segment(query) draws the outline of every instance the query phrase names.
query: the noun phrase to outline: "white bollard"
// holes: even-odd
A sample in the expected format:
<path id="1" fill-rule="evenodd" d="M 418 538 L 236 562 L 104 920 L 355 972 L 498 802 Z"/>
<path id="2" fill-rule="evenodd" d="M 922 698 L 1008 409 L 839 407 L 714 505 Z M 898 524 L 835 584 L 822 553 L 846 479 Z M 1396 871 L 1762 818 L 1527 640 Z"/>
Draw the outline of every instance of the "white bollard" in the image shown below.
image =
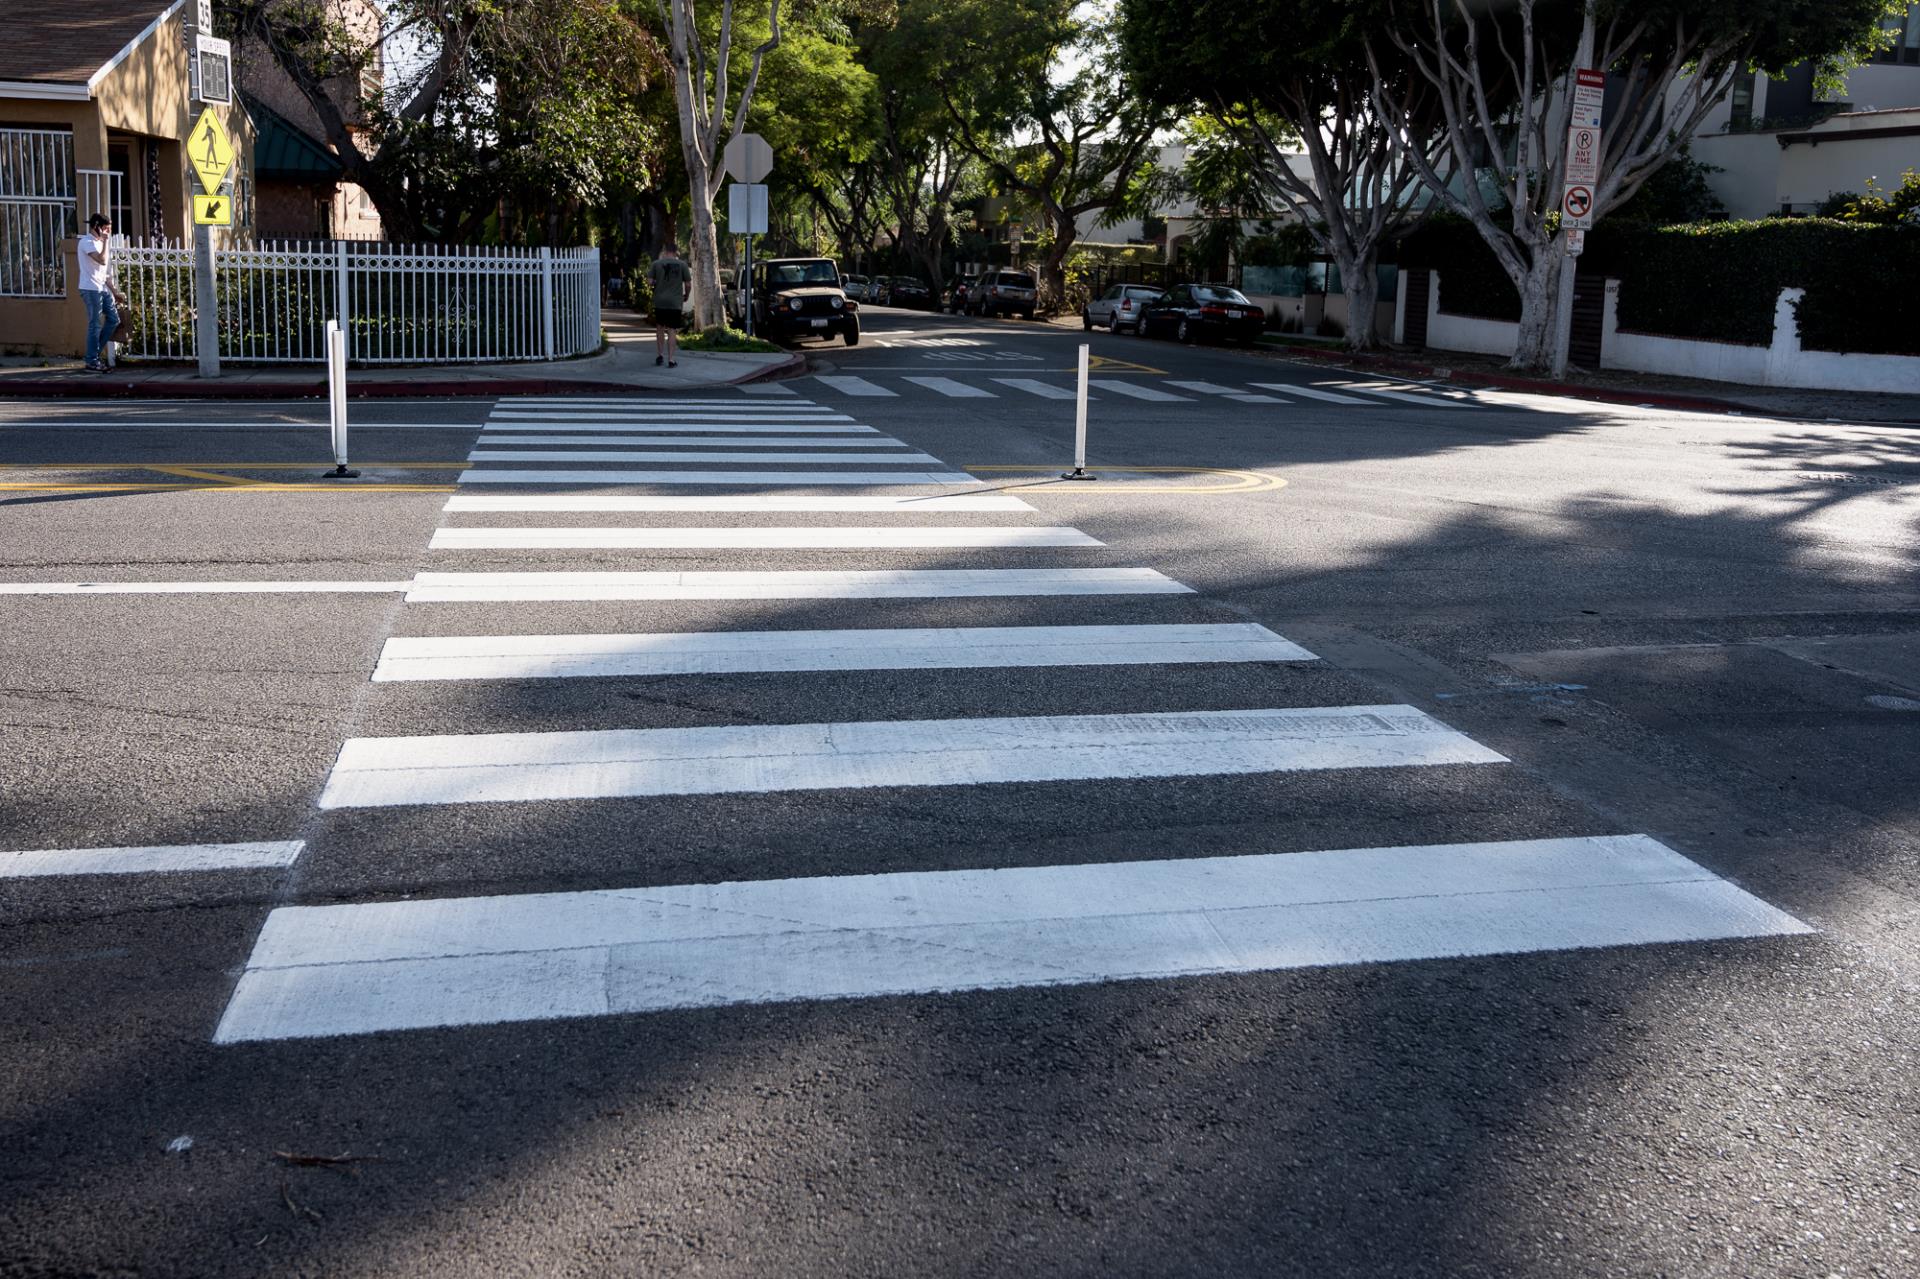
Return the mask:
<path id="1" fill-rule="evenodd" d="M 358 478 L 359 472 L 348 469 L 348 442 L 345 332 L 337 320 L 328 320 L 324 336 L 329 402 L 329 421 L 331 446 L 336 465 L 334 470 L 323 474 L 323 478 Z"/>
<path id="2" fill-rule="evenodd" d="M 1076 427 L 1074 469 L 1070 472 L 1062 474 L 1061 478 L 1069 480 L 1097 480 L 1099 476 L 1086 472 L 1088 399 L 1090 355 L 1090 347 L 1086 344 L 1081 344 L 1078 349 L 1078 381 L 1076 411 Z"/>

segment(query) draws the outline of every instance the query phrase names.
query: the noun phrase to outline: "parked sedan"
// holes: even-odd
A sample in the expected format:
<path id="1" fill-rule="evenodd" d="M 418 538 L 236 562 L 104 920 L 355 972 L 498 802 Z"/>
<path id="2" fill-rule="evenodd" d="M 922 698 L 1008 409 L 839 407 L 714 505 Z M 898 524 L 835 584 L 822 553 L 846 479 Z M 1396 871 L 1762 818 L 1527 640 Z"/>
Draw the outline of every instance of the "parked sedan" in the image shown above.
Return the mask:
<path id="1" fill-rule="evenodd" d="M 888 291 L 888 305 L 932 310 L 934 306 L 932 290 L 926 283 L 915 277 L 894 276 Z"/>
<path id="2" fill-rule="evenodd" d="M 1184 343 L 1208 338 L 1228 339 L 1252 346 L 1265 326 L 1265 313 L 1236 289 L 1220 284 L 1188 284 L 1178 286 L 1145 304 L 1139 323 L 1143 334 L 1148 337 L 1170 335 Z"/>
<path id="3" fill-rule="evenodd" d="M 1136 333 L 1141 332 L 1140 318 L 1146 304 L 1160 297 L 1160 290 L 1149 286 L 1115 284 L 1098 297 L 1089 300 L 1083 307 L 1083 328 L 1088 329 L 1103 325 L 1116 334 L 1129 329 Z"/>
<path id="4" fill-rule="evenodd" d="M 848 274 L 842 278 L 845 296 L 851 300 L 863 302 L 869 301 L 870 278 L 863 274 Z"/>

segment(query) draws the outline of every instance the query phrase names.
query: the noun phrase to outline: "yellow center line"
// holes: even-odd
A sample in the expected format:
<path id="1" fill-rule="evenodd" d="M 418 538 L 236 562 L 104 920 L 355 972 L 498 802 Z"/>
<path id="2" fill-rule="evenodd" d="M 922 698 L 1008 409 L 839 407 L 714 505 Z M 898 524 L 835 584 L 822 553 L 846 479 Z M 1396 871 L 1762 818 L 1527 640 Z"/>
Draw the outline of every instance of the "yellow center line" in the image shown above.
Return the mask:
<path id="1" fill-rule="evenodd" d="M 1098 486 L 1079 481 L 1056 480 L 1035 482 L 1022 487 L 1054 487 L 1092 492 L 1143 494 L 1166 493 L 1212 493 L 1270 491 L 1286 487 L 1287 481 L 1283 478 L 1259 472 L 1205 467 L 1149 466 L 1090 466 L 1094 474 L 1115 473 L 1147 473 L 1218 476 L 1231 478 L 1234 482 L 1207 485 Z M 1018 465 L 982 465 L 966 464 L 961 468 L 966 471 L 1039 473 L 1059 476 L 1060 466 Z"/>

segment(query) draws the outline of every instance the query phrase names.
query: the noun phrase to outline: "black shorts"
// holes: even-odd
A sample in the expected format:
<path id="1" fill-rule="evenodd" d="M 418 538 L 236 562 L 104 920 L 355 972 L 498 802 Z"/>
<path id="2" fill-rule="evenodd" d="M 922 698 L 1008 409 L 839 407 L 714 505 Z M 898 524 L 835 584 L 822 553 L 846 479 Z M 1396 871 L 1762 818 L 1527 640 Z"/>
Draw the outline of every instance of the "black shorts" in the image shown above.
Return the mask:
<path id="1" fill-rule="evenodd" d="M 677 330 L 683 328 L 683 311 L 679 309 L 668 310 L 657 306 L 652 311 L 653 324 L 657 327 Z"/>

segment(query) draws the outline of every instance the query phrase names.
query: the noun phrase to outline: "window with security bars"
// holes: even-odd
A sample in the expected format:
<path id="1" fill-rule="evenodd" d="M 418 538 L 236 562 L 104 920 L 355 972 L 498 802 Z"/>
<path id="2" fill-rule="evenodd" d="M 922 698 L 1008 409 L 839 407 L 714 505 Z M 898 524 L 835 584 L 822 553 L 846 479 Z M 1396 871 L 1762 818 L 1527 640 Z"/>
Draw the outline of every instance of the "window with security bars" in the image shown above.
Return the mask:
<path id="1" fill-rule="evenodd" d="M 65 242 L 72 232 L 76 194 L 72 132 L 64 130 L 0 128 L 0 296 L 59 297 L 66 293 Z"/>

